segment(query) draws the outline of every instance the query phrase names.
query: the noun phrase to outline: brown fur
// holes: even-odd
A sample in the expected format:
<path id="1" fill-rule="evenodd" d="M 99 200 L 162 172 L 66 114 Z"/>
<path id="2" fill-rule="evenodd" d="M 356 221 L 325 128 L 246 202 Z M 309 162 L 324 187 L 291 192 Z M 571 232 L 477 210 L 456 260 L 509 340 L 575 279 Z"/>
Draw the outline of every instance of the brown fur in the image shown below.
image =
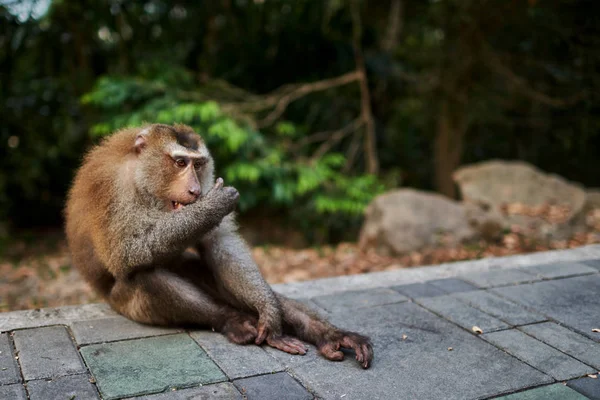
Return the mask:
<path id="1" fill-rule="evenodd" d="M 200 136 L 184 125 L 154 125 L 117 131 L 87 154 L 69 192 L 65 213 L 67 239 L 74 263 L 88 282 L 116 311 L 133 320 L 148 324 L 171 325 L 188 324 L 210 326 L 224 334 L 234 343 L 264 343 L 293 354 L 305 354 L 305 345 L 285 332 L 314 344 L 325 357 L 332 360 L 344 359 L 340 347 L 352 348 L 361 366 L 368 368 L 374 355 L 368 337 L 340 330 L 302 304 L 274 293 L 261 275 L 246 244 L 237 232 L 233 211 L 239 196 L 233 187 L 223 187 L 222 179 L 214 180 L 214 163 Z"/>

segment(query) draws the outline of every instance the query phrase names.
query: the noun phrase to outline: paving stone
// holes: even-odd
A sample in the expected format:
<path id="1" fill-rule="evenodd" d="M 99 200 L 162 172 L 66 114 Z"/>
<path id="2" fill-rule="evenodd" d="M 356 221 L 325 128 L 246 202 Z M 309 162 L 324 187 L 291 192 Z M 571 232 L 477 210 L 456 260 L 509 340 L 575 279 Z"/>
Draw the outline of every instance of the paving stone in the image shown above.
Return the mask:
<path id="1" fill-rule="evenodd" d="M 481 337 L 501 348 L 521 360 L 558 380 L 564 380 L 578 377 L 595 372 L 593 368 L 584 364 L 577 360 L 533 338 L 520 331 L 512 329 L 500 332 L 485 334 Z"/>
<path id="2" fill-rule="evenodd" d="M 599 271 L 600 271 L 600 259 L 591 259 L 593 260 L 588 260 L 580 261 L 580 263 L 593 268 Z"/>
<path id="3" fill-rule="evenodd" d="M 472 283 L 481 288 L 486 288 L 513 285 L 532 282 L 542 279 L 534 276 L 536 275 L 529 274 L 519 269 L 506 269 L 502 270 L 492 270 L 484 272 L 474 273 L 463 275 L 461 278 Z"/>
<path id="4" fill-rule="evenodd" d="M 480 328 L 485 332 L 491 332 L 511 327 L 497 318 L 456 299 L 451 295 L 430 298 L 421 298 L 416 301 L 426 308 L 436 313 L 466 329 L 472 332 L 472 327 L 476 326 Z"/>
<path id="5" fill-rule="evenodd" d="M 550 385 L 525 391 L 509 395 L 496 398 L 493 400 L 587 400 L 586 398 L 577 392 L 559 383 Z"/>
<path id="6" fill-rule="evenodd" d="M 477 287 L 463 280 L 455 278 L 448 278 L 444 279 L 431 280 L 425 283 L 430 284 L 440 289 L 449 294 L 454 293 L 470 291 L 479 289 Z"/>
<path id="7" fill-rule="evenodd" d="M 20 384 L 16 384 L 6 385 L 0 386 L 0 399 L 13 400 L 27 400 L 26 392 L 24 387 Z"/>
<path id="8" fill-rule="evenodd" d="M 259 376 L 235 380 L 234 384 L 242 394 L 246 396 L 248 400 L 278 400 L 282 399 L 291 400 L 312 400 L 313 396 L 301 385 L 288 374 L 284 372 L 274 374 Z"/>
<path id="9" fill-rule="evenodd" d="M 600 308 L 598 304 L 598 293 L 600 293 L 600 275 L 585 276 L 540 282 L 512 287 L 499 288 L 491 290 L 501 296 L 524 305 L 537 311 L 558 322 L 571 328 L 595 341 L 600 342 L 600 335 L 592 332 L 592 328 L 597 328 L 600 320 Z"/>
<path id="10" fill-rule="evenodd" d="M 334 363 L 324 359 L 312 345 L 305 356 L 294 356 L 272 349 L 266 350 L 286 365 L 293 376 L 300 380 L 306 388 L 320 398 L 329 399 L 388 399 L 395 398 L 429 400 L 446 400 L 484 398 L 550 382 L 551 378 L 451 323 L 437 316 L 414 303 L 400 303 L 366 309 L 350 310 L 332 315 L 332 322 L 342 328 L 356 331 L 371 336 L 376 357 L 371 368 L 363 371 L 350 352 L 343 361 Z M 453 351 L 447 351 L 448 347 L 453 347 Z M 403 341 L 402 335 L 408 336 Z"/>
<path id="11" fill-rule="evenodd" d="M 566 385 L 584 395 L 588 398 L 592 400 L 600 400 L 600 379 L 597 378 L 595 379 L 587 377 L 585 377 L 578 379 L 569 381 Z"/>
<path id="12" fill-rule="evenodd" d="M 7 334 L 0 334 L 0 385 L 3 385 L 21 382 L 21 378 L 13 350 Z"/>
<path id="13" fill-rule="evenodd" d="M 531 312 L 516 304 L 487 291 L 480 291 L 474 291 L 454 294 L 453 297 L 502 320 L 513 326 L 535 323 L 547 320 L 544 316 Z"/>
<path id="14" fill-rule="evenodd" d="M 14 343 L 19 355 L 19 360 L 25 380 L 43 379 L 85 373 L 86 369 L 65 327 L 44 327 L 40 328 L 22 330 L 14 332 Z"/>
<path id="15" fill-rule="evenodd" d="M 96 304 L 88 304 L 73 306 L 66 306 L 58 308 L 46 308 L 0 313 L 0 332 L 4 332 L 19 329 L 56 325 L 65 325 L 72 321 L 83 320 L 87 320 L 119 315 L 105 303 L 98 303 Z"/>
<path id="16" fill-rule="evenodd" d="M 217 366 L 197 344 L 186 334 L 171 335 L 85 346 L 81 352 L 97 383 L 98 388 L 105 400 L 123 397 L 162 392 L 170 388 L 181 388 L 201 384 L 215 383 L 226 380 L 225 376 Z"/>
<path id="17" fill-rule="evenodd" d="M 385 288 L 356 291 L 348 291 L 335 294 L 316 297 L 312 299 L 317 305 L 328 311 L 335 312 L 347 309 L 365 308 L 387 304 L 397 303 L 407 301 L 408 298 L 391 289 Z"/>
<path id="18" fill-rule="evenodd" d="M 262 348 L 253 344 L 242 346 L 231 343 L 225 336 L 219 333 L 204 331 L 191 332 L 190 336 L 201 345 L 208 354 L 226 374 L 229 378 L 233 379 L 255 375 L 278 372 L 284 370 L 284 366 L 271 356 Z"/>
<path id="19" fill-rule="evenodd" d="M 520 330 L 557 349 L 585 363 L 594 367 L 600 371 L 600 344 L 593 341 L 566 328 L 552 322 L 520 327 Z"/>
<path id="20" fill-rule="evenodd" d="M 29 392 L 30 400 L 64 400 L 68 399 L 81 400 L 96 400 L 100 398 L 94 385 L 90 381 L 90 377 L 86 374 L 82 375 L 76 375 L 61 377 L 50 381 L 46 380 L 35 380 L 27 383 L 27 391 Z"/>
<path id="21" fill-rule="evenodd" d="M 156 394 L 132 398 L 128 398 L 127 400 L 207 400 L 242 400 L 243 398 L 233 384 L 227 382 L 198 387 L 165 392 Z"/>
<path id="22" fill-rule="evenodd" d="M 441 289 L 431 284 L 427 283 L 413 283 L 415 284 L 410 284 L 392 287 L 392 289 L 397 291 L 404 295 L 414 299 L 414 298 L 427 297 L 433 297 L 443 295 L 447 293 Z"/>
<path id="23" fill-rule="evenodd" d="M 123 317 L 119 316 L 108 318 L 73 322 L 70 326 L 76 340 L 79 345 L 114 341 L 126 339 L 138 338 L 156 336 L 181 332 L 179 329 L 170 329 L 140 324 Z"/>
<path id="24" fill-rule="evenodd" d="M 560 262 L 519 268 L 523 271 L 539 278 L 549 279 L 553 279 L 571 276 L 590 274 L 597 273 L 597 270 L 588 266 L 579 263 L 571 262 Z"/>

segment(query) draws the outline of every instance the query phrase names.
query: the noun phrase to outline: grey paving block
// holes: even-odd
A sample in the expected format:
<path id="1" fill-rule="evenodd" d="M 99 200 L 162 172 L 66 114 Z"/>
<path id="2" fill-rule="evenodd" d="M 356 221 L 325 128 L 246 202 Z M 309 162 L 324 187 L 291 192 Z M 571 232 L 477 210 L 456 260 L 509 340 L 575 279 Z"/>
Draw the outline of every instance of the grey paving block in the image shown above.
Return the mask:
<path id="1" fill-rule="evenodd" d="M 249 400 L 279 400 L 283 399 L 290 400 L 312 400 L 313 396 L 301 385 L 288 374 L 284 372 L 275 374 L 259 376 L 235 380 L 234 384 L 243 395 Z"/>
<path id="2" fill-rule="evenodd" d="M 539 282 L 531 284 L 493 289 L 492 291 L 502 296 L 531 308 L 559 322 L 600 343 L 599 334 L 591 332 L 593 328 L 598 328 L 598 321 L 600 321 L 600 308 L 598 304 L 598 295 L 600 291 L 600 274 Z"/>
<path id="3" fill-rule="evenodd" d="M 531 337 L 520 331 L 512 329 L 500 332 L 489 333 L 482 336 L 484 339 L 504 350 L 521 360 L 531 365 L 558 380 L 566 380 L 581 376 L 595 372 L 594 368 L 590 367 L 571 357 Z"/>
<path id="4" fill-rule="evenodd" d="M 208 357 L 203 349 L 186 334 L 178 334 L 85 346 L 81 348 L 81 352 L 96 381 L 102 396 L 105 400 L 161 392 L 171 388 L 182 388 L 200 384 L 207 384 L 225 381 L 226 377 L 213 361 Z"/>
<path id="5" fill-rule="evenodd" d="M 192 388 L 176 390 L 172 390 L 162 393 L 132 398 L 128 398 L 127 400 L 207 400 L 243 400 L 243 398 L 233 384 L 227 382 Z"/>
<path id="6" fill-rule="evenodd" d="M 449 294 L 454 293 L 470 291 L 479 289 L 477 287 L 463 280 L 455 278 L 447 278 L 445 279 L 440 279 L 427 281 L 426 283 L 430 284 L 440 289 Z"/>
<path id="7" fill-rule="evenodd" d="M 82 375 L 75 375 L 62 377 L 52 380 L 35 380 L 27 383 L 27 390 L 31 400 L 64 400 L 68 399 L 79 400 L 96 400 L 100 398 L 95 387 L 90 381 L 90 377 L 86 374 Z"/>
<path id="8" fill-rule="evenodd" d="M 3 385 L 21 382 L 21 378 L 11 343 L 7 334 L 0 334 L 0 385 Z"/>
<path id="9" fill-rule="evenodd" d="M 423 298 L 416 300 L 419 304 L 470 331 L 472 331 L 473 326 L 477 326 L 485 332 L 491 332 L 511 327 L 497 318 L 471 306 L 453 297 L 455 295 L 447 295 L 431 298 Z"/>
<path id="10" fill-rule="evenodd" d="M 397 291 L 402 294 L 411 298 L 429 297 L 433 297 L 443 295 L 447 293 L 441 289 L 431 284 L 427 283 L 413 283 L 415 284 L 410 284 L 392 287 L 392 289 Z"/>
<path id="11" fill-rule="evenodd" d="M 587 400 L 584 396 L 560 383 L 555 384 L 529 390 L 509 395 L 496 398 L 493 400 Z"/>
<path id="12" fill-rule="evenodd" d="M 226 374 L 229 378 L 234 379 L 255 375 L 278 372 L 284 370 L 284 366 L 271 356 L 262 348 L 253 344 L 245 345 L 238 345 L 230 342 L 224 335 L 217 333 L 205 331 L 196 331 L 189 334 L 193 339 L 202 346 L 208 354 Z"/>
<path id="13" fill-rule="evenodd" d="M 571 276 L 583 275 L 597 273 L 597 270 L 588 266 L 579 263 L 571 262 L 560 262 L 548 264 L 524 267 L 518 268 L 521 270 L 538 278 L 549 279 L 553 279 Z"/>
<path id="14" fill-rule="evenodd" d="M 27 397 L 25 389 L 22 384 L 18 383 L 19 384 L 4 385 L 0 387 L 0 399 L 13 400 L 27 400 Z"/>
<path id="15" fill-rule="evenodd" d="M 305 356 L 294 356 L 272 349 L 266 349 L 269 353 L 283 362 L 293 376 L 300 380 L 309 391 L 322 399 L 393 399 L 446 400 L 484 398 L 550 382 L 551 378 L 451 323 L 437 316 L 414 303 L 401 303 L 366 309 L 352 310 L 332 315 L 332 322 L 344 329 L 354 330 L 372 337 L 375 356 L 371 369 L 362 370 L 350 352 L 342 362 L 331 362 L 319 355 L 312 345 Z M 448 351 L 448 347 L 453 347 L 453 351 Z"/>
<path id="16" fill-rule="evenodd" d="M 599 271 L 600 271 L 600 259 L 590 259 L 592 260 L 587 260 L 581 261 L 579 262 L 585 265 L 593 268 Z"/>
<path id="17" fill-rule="evenodd" d="M 347 309 L 365 308 L 408 301 L 408 298 L 391 289 L 385 288 L 356 291 L 348 291 L 335 294 L 315 297 L 311 299 L 319 306 L 328 311 L 335 312 Z"/>
<path id="18" fill-rule="evenodd" d="M 519 305 L 507 300 L 487 291 L 474 291 L 454 294 L 453 297 L 502 320 L 513 326 L 528 324 L 548 320 L 542 315 L 531 312 Z"/>
<path id="19" fill-rule="evenodd" d="M 19 354 L 19 360 L 25 380 L 30 380 L 50 378 L 85 373 L 86 369 L 65 327 L 44 327 L 42 328 L 28 329 L 14 332 L 14 339 L 15 347 Z"/>
<path id="20" fill-rule="evenodd" d="M 600 371 L 600 343 L 595 342 L 590 339 L 568 329 L 552 322 L 548 322 L 539 324 L 521 327 L 520 330 L 557 349 L 585 363 L 594 367 Z"/>
<path id="21" fill-rule="evenodd" d="M 505 269 L 503 270 L 492 270 L 484 272 L 472 273 L 460 276 L 461 278 L 472 283 L 481 288 L 488 288 L 502 286 L 514 285 L 532 282 L 542 279 L 530 274 L 529 274 L 519 269 Z"/>
<path id="22" fill-rule="evenodd" d="M 584 377 L 579 379 L 568 381 L 567 386 L 575 390 L 585 396 L 589 399 L 594 400 L 600 400 L 600 379 L 598 378 L 595 379 L 587 377 Z"/>
<path id="23" fill-rule="evenodd" d="M 138 338 L 156 336 L 181 332 L 179 329 L 170 329 L 140 324 L 130 320 L 121 316 L 84 321 L 79 321 L 73 322 L 70 326 L 77 343 L 81 345 L 121 340 L 126 339 Z"/>

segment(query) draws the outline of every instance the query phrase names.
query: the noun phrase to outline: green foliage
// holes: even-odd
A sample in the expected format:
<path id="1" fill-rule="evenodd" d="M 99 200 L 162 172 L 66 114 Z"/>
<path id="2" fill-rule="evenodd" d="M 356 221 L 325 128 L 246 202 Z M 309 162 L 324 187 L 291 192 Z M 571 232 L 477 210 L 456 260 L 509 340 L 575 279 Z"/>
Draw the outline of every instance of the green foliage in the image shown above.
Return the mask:
<path id="1" fill-rule="evenodd" d="M 103 136 L 123 127 L 138 126 L 146 122 L 168 123 L 181 123 L 191 126 L 203 137 L 216 160 L 218 174 L 223 175 L 227 183 L 236 187 L 242 193 L 239 208 L 243 212 L 258 206 L 264 206 L 285 209 L 297 207 L 315 215 L 342 218 L 349 216 L 360 216 L 371 199 L 384 190 L 384 186 L 373 176 L 349 176 L 341 172 L 346 160 L 343 154 L 331 152 L 316 160 L 309 159 L 305 153 L 301 158 L 289 151 L 282 143 L 282 139 L 296 137 L 299 131 L 296 125 L 288 121 L 280 122 L 272 129 L 264 132 L 258 131 L 224 113 L 216 101 L 188 101 L 190 97 L 203 98 L 201 86 L 193 92 L 182 84 L 174 83 L 167 87 L 145 77 L 114 77 L 106 76 L 98 80 L 93 90 L 82 96 L 82 102 L 100 109 L 105 118 L 89 128 L 94 135 Z"/>

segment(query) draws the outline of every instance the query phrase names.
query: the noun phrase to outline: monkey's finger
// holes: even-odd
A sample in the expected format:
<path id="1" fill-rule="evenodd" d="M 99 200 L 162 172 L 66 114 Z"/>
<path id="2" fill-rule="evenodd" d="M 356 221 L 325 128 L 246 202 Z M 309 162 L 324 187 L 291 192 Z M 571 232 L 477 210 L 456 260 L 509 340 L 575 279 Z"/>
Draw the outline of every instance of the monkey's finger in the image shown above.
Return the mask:
<path id="1" fill-rule="evenodd" d="M 373 358 L 373 350 L 371 345 L 367 343 L 362 345 L 361 348 L 362 349 L 364 362 L 363 361 L 362 367 L 366 369 L 369 367 L 371 362 Z"/>
<path id="2" fill-rule="evenodd" d="M 258 332 L 258 334 L 255 340 L 255 344 L 259 345 L 263 343 L 267 337 L 268 333 L 268 332 L 264 325 L 259 325 Z"/>
<path id="3" fill-rule="evenodd" d="M 257 335 L 257 331 L 255 326 L 249 321 L 245 321 L 243 324 L 244 328 L 246 328 L 249 333 L 251 333 L 255 338 Z"/>
<path id="4" fill-rule="evenodd" d="M 217 190 L 223 187 L 224 183 L 223 179 L 220 177 L 218 178 L 217 178 L 214 186 L 213 189 Z"/>
<path id="5" fill-rule="evenodd" d="M 267 337 L 267 342 L 270 346 L 291 354 L 299 354 L 303 355 L 307 353 L 303 346 L 300 347 L 285 339 L 279 338 Z"/>
<path id="6" fill-rule="evenodd" d="M 330 342 L 320 347 L 319 346 L 319 351 L 323 356 L 332 361 L 342 361 L 344 358 L 344 353 L 336 349 L 336 345 Z"/>

